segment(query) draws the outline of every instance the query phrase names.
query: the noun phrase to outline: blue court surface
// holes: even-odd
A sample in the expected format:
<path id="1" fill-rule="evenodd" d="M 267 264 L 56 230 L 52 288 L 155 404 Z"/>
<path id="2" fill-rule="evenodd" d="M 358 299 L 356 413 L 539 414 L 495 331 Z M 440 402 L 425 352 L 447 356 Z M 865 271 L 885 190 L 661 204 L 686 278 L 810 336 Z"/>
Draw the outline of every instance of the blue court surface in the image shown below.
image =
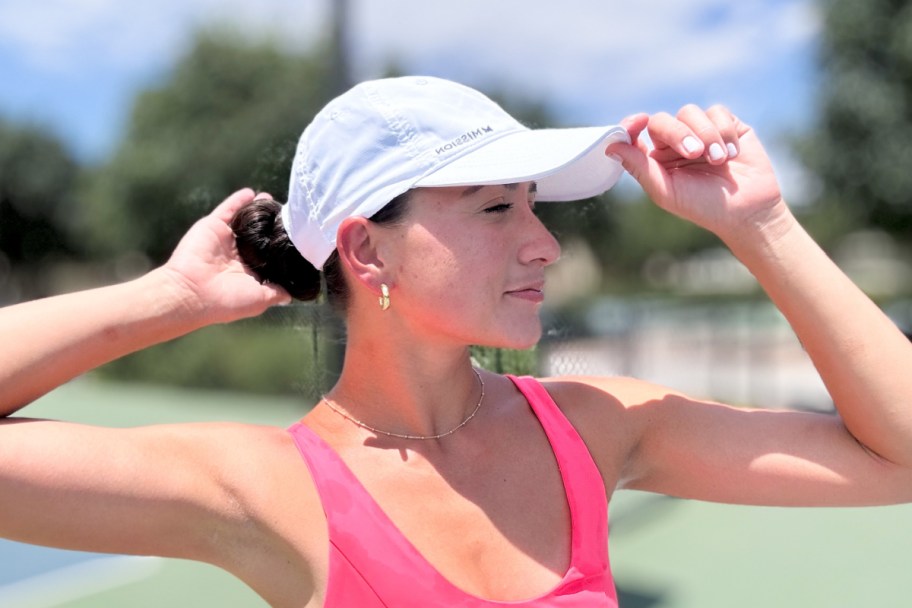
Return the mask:
<path id="1" fill-rule="evenodd" d="M 124 586 L 154 576 L 161 571 L 161 559 L 120 556 L 104 556 L 75 552 L 60 551 L 5 541 L 0 541 L 0 564 L 4 564 L 0 572 L 0 606 L 7 608 L 18 608 L 65 605 L 75 600 L 92 597 L 111 589 Z"/>

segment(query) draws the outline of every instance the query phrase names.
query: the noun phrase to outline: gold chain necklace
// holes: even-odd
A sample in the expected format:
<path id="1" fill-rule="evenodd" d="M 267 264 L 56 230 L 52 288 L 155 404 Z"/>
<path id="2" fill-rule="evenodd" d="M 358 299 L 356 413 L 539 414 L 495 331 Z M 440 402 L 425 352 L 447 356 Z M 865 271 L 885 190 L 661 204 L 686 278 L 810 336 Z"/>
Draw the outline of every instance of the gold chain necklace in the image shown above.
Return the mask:
<path id="1" fill-rule="evenodd" d="M 479 382 L 481 394 L 477 403 L 473 410 L 460 424 L 446 432 L 436 435 L 431 436 L 403 434 L 381 430 L 373 427 L 353 417 L 346 412 L 337 404 L 324 394 L 322 398 L 331 409 L 339 415 L 356 425 L 372 432 L 392 437 L 404 439 L 427 440 L 439 439 L 447 436 L 455 432 L 467 424 L 478 412 L 483 402 L 485 394 L 485 385 L 480 373 L 473 366 L 472 370 L 475 374 Z"/>

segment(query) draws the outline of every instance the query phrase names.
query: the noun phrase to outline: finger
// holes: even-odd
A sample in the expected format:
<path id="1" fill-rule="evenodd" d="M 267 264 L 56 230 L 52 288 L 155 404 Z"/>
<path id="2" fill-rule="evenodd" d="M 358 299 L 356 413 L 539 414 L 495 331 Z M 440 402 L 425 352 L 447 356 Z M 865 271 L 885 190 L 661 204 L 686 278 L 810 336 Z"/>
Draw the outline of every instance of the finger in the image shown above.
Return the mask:
<path id="1" fill-rule="evenodd" d="M 255 195 L 254 200 L 274 200 L 274 198 L 270 193 L 266 192 L 260 192 Z"/>
<path id="2" fill-rule="evenodd" d="M 646 155 L 634 145 L 621 142 L 617 142 L 609 146 L 606 150 L 607 155 L 616 157 L 621 163 L 625 170 L 632 175 L 635 179 L 639 179 L 637 176 L 643 173 L 646 169 Z"/>
<path id="3" fill-rule="evenodd" d="M 266 283 L 261 286 L 264 292 L 269 306 L 274 306 L 278 305 L 282 306 L 287 305 L 292 303 L 293 299 L 283 287 L 270 283 Z"/>
<path id="4" fill-rule="evenodd" d="M 233 193 L 224 200 L 212 211 L 211 215 L 228 224 L 239 209 L 250 203 L 254 198 L 255 194 L 253 190 L 249 188 L 245 188 Z"/>
<path id="5" fill-rule="evenodd" d="M 654 143 L 656 150 L 662 150 L 668 148 L 672 149 L 683 158 L 692 159 L 700 157 L 705 152 L 705 146 L 701 139 L 695 136 L 694 131 L 685 123 L 669 114 L 662 112 L 651 116 L 647 130 L 650 138 Z"/>
<path id="6" fill-rule="evenodd" d="M 718 126 L 712 119 L 709 114 L 694 104 L 689 104 L 680 109 L 677 115 L 678 120 L 688 126 L 703 144 L 705 159 L 711 164 L 723 164 L 728 158 L 728 151 L 725 140 Z"/>
<path id="7" fill-rule="evenodd" d="M 693 159 L 683 158 L 674 150 L 669 148 L 653 150 L 648 156 L 666 168 L 688 166 L 699 164 L 707 164 L 705 157 L 701 155 Z"/>
<path id="8" fill-rule="evenodd" d="M 624 168 L 641 186 L 647 194 L 654 200 L 662 200 L 668 189 L 667 176 L 660 164 L 654 161 L 646 151 L 633 144 L 617 143 L 612 145 L 607 149 L 609 153 L 619 158 Z"/>
<path id="9" fill-rule="evenodd" d="M 638 113 L 626 117 L 621 120 L 619 124 L 626 129 L 630 137 L 631 142 L 636 142 L 642 132 L 647 126 L 649 119 L 648 113 Z"/>
<path id="10" fill-rule="evenodd" d="M 731 112 L 725 106 L 719 105 L 715 105 L 707 110 L 706 114 L 715 125 L 723 140 L 727 151 L 727 155 L 729 159 L 737 157 L 740 151 L 739 140 L 739 122 Z"/>

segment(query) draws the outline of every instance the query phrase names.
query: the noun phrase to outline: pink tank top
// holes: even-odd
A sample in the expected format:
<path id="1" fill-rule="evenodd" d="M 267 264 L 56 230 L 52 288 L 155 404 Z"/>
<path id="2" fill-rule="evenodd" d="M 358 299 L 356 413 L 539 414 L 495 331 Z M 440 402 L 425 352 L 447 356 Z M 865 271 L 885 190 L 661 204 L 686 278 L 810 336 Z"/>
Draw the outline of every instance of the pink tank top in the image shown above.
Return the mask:
<path id="1" fill-rule="evenodd" d="M 570 509 L 572 534 L 571 563 L 561 582 L 548 593 L 532 599 L 520 601 L 498 601 L 482 599 L 462 591 L 437 572 L 399 531 L 335 452 L 309 428 L 299 423 L 289 428 L 315 482 L 328 522 L 330 549 L 329 569 L 325 608 L 474 607 L 503 606 L 537 608 L 553 607 L 582 608 L 617 607 L 617 597 L 608 561 L 607 540 L 607 501 L 602 478 L 584 442 L 541 384 L 531 377 L 509 377 L 524 395 L 546 433 L 557 460 Z"/>

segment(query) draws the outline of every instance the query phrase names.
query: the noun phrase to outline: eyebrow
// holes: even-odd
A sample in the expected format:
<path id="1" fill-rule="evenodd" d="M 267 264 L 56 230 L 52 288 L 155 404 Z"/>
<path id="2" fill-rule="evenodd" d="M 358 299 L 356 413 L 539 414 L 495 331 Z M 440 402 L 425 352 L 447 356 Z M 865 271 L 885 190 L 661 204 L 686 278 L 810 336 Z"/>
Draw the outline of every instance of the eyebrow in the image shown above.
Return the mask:
<path id="1" fill-rule="evenodd" d="M 467 188 L 461 193 L 461 197 L 467 197 L 472 195 L 483 189 L 487 185 L 477 185 L 475 186 L 471 186 Z M 510 191 L 517 189 L 520 184 L 518 183 L 511 183 L 502 185 Z M 533 181 L 529 187 L 529 192 L 533 194 L 537 193 L 537 183 Z"/>

